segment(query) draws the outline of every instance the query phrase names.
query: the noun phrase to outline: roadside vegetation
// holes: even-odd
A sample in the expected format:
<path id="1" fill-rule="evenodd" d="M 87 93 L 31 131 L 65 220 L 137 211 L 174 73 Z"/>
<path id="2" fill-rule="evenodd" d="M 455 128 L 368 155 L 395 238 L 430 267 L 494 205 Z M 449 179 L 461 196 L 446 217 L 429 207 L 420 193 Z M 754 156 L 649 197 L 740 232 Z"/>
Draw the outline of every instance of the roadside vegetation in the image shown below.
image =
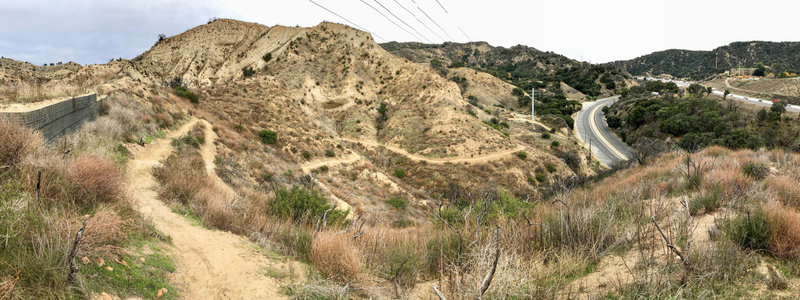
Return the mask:
<path id="1" fill-rule="evenodd" d="M 620 101 L 607 110 L 606 118 L 610 127 L 616 130 L 622 140 L 638 149 L 652 147 L 653 141 L 662 141 L 668 144 L 661 148 L 668 148 L 671 143 L 685 150 L 694 151 L 713 145 L 718 145 L 733 149 L 747 148 L 755 150 L 764 147 L 769 149 L 782 148 L 796 151 L 800 150 L 794 138 L 800 131 L 794 114 L 787 113 L 783 103 L 776 103 L 771 107 L 753 111 L 743 107 L 731 99 L 722 100 L 709 98 L 709 89 L 696 84 L 691 86 L 684 92 L 678 90 L 674 84 L 665 84 L 655 81 L 648 81 L 644 86 L 631 88 Z M 655 96 L 650 92 L 659 92 Z"/>

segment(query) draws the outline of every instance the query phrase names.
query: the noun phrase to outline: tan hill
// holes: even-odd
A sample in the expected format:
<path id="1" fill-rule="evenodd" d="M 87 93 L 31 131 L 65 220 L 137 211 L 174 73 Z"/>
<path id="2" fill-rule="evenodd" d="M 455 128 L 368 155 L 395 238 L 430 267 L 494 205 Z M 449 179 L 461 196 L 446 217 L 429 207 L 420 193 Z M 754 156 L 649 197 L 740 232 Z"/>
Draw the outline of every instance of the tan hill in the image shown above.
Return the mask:
<path id="1" fill-rule="evenodd" d="M 232 20 L 219 20 L 162 40 L 122 69 L 144 84 L 164 85 L 177 78 L 201 96 L 195 111 L 203 112 L 216 128 L 225 146 L 221 158 L 236 176 L 230 181 L 243 185 L 253 184 L 266 173 L 276 182 L 292 183 L 302 176 L 302 171 L 313 171 L 319 188 L 353 206 L 385 214 L 383 200 L 393 195 L 408 198 L 412 204 L 429 204 L 433 193 L 444 191 L 451 182 L 467 185 L 496 185 L 513 194 L 535 195 L 548 190 L 548 183 L 558 178 L 588 171 L 579 148 L 569 132 L 555 133 L 550 141 L 541 138 L 542 127 L 519 121 L 509 108 L 514 105 L 513 86 L 487 74 L 469 69 L 456 69 L 448 75 L 466 78 L 469 83 L 463 94 L 460 86 L 426 65 L 411 63 L 384 50 L 366 33 L 338 24 L 324 23 L 312 28 L 269 27 Z M 258 135 L 263 129 L 277 132 L 277 143 L 263 147 Z M 245 77 L 242 68 L 253 68 L 253 77 Z M 358 181 L 344 180 L 342 174 L 354 174 Z M 538 173 L 546 179 L 540 184 L 533 179 Z M 479 99 L 475 106 L 469 103 L 470 94 Z M 517 158 L 517 152 L 525 152 L 525 159 Z M 406 175 L 394 176 L 400 168 Z M 559 146 L 551 147 L 552 140 L 558 141 Z"/>

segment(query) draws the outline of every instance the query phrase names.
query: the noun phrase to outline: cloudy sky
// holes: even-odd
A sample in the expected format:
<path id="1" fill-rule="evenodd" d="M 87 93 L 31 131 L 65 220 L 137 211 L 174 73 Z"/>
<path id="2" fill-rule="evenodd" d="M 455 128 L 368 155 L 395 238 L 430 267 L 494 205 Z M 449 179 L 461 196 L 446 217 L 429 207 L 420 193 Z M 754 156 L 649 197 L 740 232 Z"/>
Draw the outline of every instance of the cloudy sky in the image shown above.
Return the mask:
<path id="1" fill-rule="evenodd" d="M 459 0 L 153 0 L 0 0 L 0 55 L 37 64 L 62 61 L 73 61 L 83 64 L 104 63 L 113 58 L 132 58 L 153 46 L 159 33 L 174 35 L 206 22 L 213 17 L 238 19 L 267 25 L 312 26 L 326 20 L 360 27 L 373 33 L 377 41 L 416 41 L 440 43 L 446 40 L 459 42 L 484 41 L 500 46 L 526 45 L 595 63 L 634 58 L 652 52 L 673 48 L 707 50 L 736 41 L 762 40 L 775 41 L 800 41 L 797 19 L 800 3 L 786 0 L 568 0 L 529 1 L 493 0 L 489 1 Z"/>

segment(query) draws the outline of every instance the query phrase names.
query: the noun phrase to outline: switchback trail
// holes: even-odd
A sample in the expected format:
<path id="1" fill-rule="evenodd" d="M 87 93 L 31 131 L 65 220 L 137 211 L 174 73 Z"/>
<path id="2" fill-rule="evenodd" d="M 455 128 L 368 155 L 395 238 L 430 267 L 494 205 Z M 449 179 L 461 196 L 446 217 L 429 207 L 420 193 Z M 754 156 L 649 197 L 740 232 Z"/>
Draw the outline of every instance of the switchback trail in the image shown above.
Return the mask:
<path id="1" fill-rule="evenodd" d="M 512 149 L 489 153 L 471 157 L 456 157 L 432 158 L 410 153 L 404 149 L 394 146 L 382 144 L 372 141 L 366 141 L 347 138 L 339 138 L 339 140 L 355 143 L 359 143 L 373 147 L 384 147 L 391 151 L 402 155 L 414 161 L 422 161 L 434 164 L 457 163 L 485 163 L 491 161 L 498 160 L 517 152 L 525 150 L 524 146 L 518 146 Z"/>
<path id="2" fill-rule="evenodd" d="M 144 147 L 132 147 L 133 158 L 128 164 L 127 181 L 130 187 L 130 191 L 138 209 L 144 216 L 152 221 L 157 229 L 172 238 L 172 246 L 167 248 L 168 255 L 175 261 L 176 270 L 172 279 L 180 289 L 181 296 L 186 299 L 281 299 L 287 297 L 279 293 L 279 282 L 264 275 L 267 269 L 283 268 L 282 263 L 272 261 L 259 252 L 257 245 L 240 236 L 193 225 L 184 217 L 172 212 L 169 207 L 159 200 L 156 190 L 158 185 L 152 174 L 152 168 L 158 165 L 172 153 L 171 139 L 185 135 L 197 122 L 205 122 L 193 118 L 178 129 L 169 133 L 166 138 L 156 140 Z M 213 147 L 213 140 L 207 140 L 206 147 Z M 206 122 L 206 135 L 210 131 L 210 127 Z"/>

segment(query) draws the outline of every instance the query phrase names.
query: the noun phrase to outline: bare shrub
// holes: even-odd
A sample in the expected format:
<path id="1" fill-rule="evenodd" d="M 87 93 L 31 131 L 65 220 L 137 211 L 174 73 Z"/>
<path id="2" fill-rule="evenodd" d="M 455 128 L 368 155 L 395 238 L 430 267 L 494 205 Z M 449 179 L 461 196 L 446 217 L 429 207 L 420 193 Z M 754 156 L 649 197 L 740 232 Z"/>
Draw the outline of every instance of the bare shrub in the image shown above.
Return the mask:
<path id="1" fill-rule="evenodd" d="M 768 209 L 768 216 L 775 224 L 775 233 L 769 244 L 770 251 L 777 256 L 787 259 L 800 259 L 800 213 L 795 209 L 789 207 L 785 207 L 781 205 L 776 205 Z"/>
<path id="2" fill-rule="evenodd" d="M 72 162 L 70 166 L 70 173 L 75 183 L 75 201 L 79 203 L 92 205 L 103 202 L 108 202 L 116 200 L 121 196 L 123 175 L 114 163 L 104 158 L 90 155 L 86 155 L 79 158 Z"/>
<path id="3" fill-rule="evenodd" d="M 181 155 L 171 155 L 160 167 L 154 168 L 154 175 L 161 184 L 159 191 L 160 196 L 165 200 L 176 201 L 184 205 L 188 204 L 201 189 L 203 187 L 208 185 L 208 180 L 205 173 L 205 169 L 203 159 L 197 156 Z"/>
<path id="4" fill-rule="evenodd" d="M 162 127 L 169 127 L 173 125 L 174 123 L 173 117 L 166 113 L 159 113 L 155 115 L 155 117 L 161 128 Z"/>
<path id="5" fill-rule="evenodd" d="M 107 258 L 119 253 L 122 250 L 114 246 L 122 242 L 127 238 L 126 229 L 133 225 L 133 220 L 129 219 L 124 219 L 109 206 L 103 206 L 89 219 L 80 246 L 80 250 L 83 255 L 101 256 Z"/>
<path id="6" fill-rule="evenodd" d="M 36 141 L 41 139 L 40 135 L 31 130 L 19 125 L 14 124 L 0 119 L 0 167 L 17 165 L 22 159 L 22 158 L 32 150 Z"/>
<path id="7" fill-rule="evenodd" d="M 792 206 L 796 208 L 800 208 L 800 183 L 796 180 L 794 178 L 782 175 L 774 176 L 767 177 L 766 182 L 767 190 L 776 193 L 781 202 L 786 205 Z"/>
<path id="8" fill-rule="evenodd" d="M 314 238 L 311 249 L 311 261 L 320 271 L 325 276 L 334 280 L 351 281 L 357 280 L 361 270 L 361 258 L 362 254 L 360 249 L 354 245 L 350 236 L 331 232 L 321 232 Z"/>

